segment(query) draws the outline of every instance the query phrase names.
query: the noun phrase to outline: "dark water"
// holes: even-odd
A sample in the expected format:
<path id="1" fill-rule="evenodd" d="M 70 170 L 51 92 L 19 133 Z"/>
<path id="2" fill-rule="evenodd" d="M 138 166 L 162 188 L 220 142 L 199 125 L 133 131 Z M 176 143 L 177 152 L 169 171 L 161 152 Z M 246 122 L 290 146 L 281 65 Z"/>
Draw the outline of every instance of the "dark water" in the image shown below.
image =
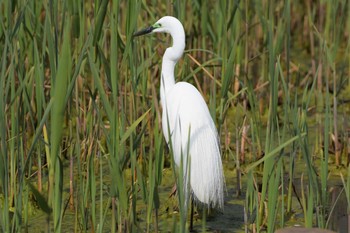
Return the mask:
<path id="1" fill-rule="evenodd" d="M 224 208 L 223 212 L 212 210 L 206 216 L 205 226 L 207 232 L 244 232 L 245 228 L 244 215 L 245 193 L 246 176 L 242 175 L 242 192 L 238 197 L 237 192 L 237 173 L 234 165 L 234 161 L 224 161 L 224 165 L 226 185 Z M 324 204 L 329 211 L 329 215 L 328 228 L 342 232 L 347 227 L 347 204 L 342 184 L 339 175 L 339 169 L 334 166 L 330 166 L 329 191 L 329 203 Z M 160 196 L 160 208 L 158 212 L 159 220 L 158 228 L 161 232 L 173 230 L 174 223 L 179 222 L 178 203 L 177 197 L 169 197 L 174 184 L 173 171 L 169 168 L 164 168 L 162 184 L 159 188 Z M 301 198 L 301 175 L 305 167 L 305 163 L 297 163 L 296 168 L 296 176 L 293 182 L 296 188 L 292 201 L 293 205 L 291 214 L 285 216 L 286 226 L 303 225 L 304 221 L 303 212 L 297 197 Z M 39 210 L 32 206 L 33 210 L 29 219 L 28 232 L 47 232 L 47 223 L 48 217 Z M 77 228 L 79 232 L 82 228 L 80 221 L 75 220 L 77 217 L 76 212 L 81 213 L 81 209 L 70 209 L 68 205 L 64 214 L 62 225 L 63 232 L 73 232 Z M 147 207 L 142 200 L 137 200 L 137 216 L 140 229 L 146 231 L 147 227 L 146 218 Z M 203 214 L 200 207 L 195 211 L 194 218 L 194 230 L 198 232 L 202 232 L 203 222 L 202 220 Z M 111 208 L 108 209 L 105 218 L 103 232 L 109 232 L 111 228 Z M 99 199 L 99 189 L 96 189 L 96 205 L 96 221 L 98 224 L 100 218 L 99 213 L 100 204 Z M 110 183 L 110 177 L 106 176 L 104 178 L 104 196 L 107 191 Z M 65 201 L 66 204 L 68 201 L 67 197 L 69 192 L 68 188 L 69 180 L 65 178 Z M 250 224 L 255 221 L 254 213 L 247 216 L 248 228 L 251 228 Z M 86 228 L 89 233 L 92 229 L 90 223 Z M 103 203 L 103 211 L 105 211 L 107 203 Z M 65 167 L 65 174 L 68 174 L 68 167 Z M 154 231 L 154 223 L 151 227 L 151 232 Z M 107 170 L 103 174 L 109 174 Z M 308 182 L 304 180 L 304 185 Z M 50 222 L 52 225 L 52 216 Z"/>

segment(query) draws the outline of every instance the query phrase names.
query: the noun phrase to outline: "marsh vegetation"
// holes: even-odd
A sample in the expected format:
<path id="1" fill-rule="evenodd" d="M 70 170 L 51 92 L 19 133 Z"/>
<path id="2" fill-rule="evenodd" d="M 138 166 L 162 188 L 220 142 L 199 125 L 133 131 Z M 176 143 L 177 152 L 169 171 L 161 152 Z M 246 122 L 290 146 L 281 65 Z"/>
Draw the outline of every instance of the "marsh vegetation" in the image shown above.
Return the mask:
<path id="1" fill-rule="evenodd" d="M 183 23 L 186 34 L 186 50 L 176 69 L 177 81 L 184 80 L 195 85 L 205 99 L 219 131 L 226 184 L 224 213 L 212 211 L 209 215 L 202 213 L 200 205 L 195 216 L 195 229 L 199 231 L 254 232 L 272 232 L 276 229 L 294 224 L 339 230 L 339 219 L 348 219 L 350 212 L 350 172 L 349 168 L 350 140 L 350 4 L 348 0 L 297 1 L 241 0 L 145 1 L 102 0 L 98 1 L 17 0 L 0 2 L 0 160 L 0 232 L 38 231 L 49 232 L 130 232 L 179 231 L 186 222 L 179 222 L 178 197 L 168 197 L 177 176 L 161 131 L 161 107 L 159 103 L 160 65 L 164 49 L 169 46 L 170 38 L 162 35 L 133 40 L 132 35 L 136 30 L 151 25 L 163 15 L 173 15 Z"/>

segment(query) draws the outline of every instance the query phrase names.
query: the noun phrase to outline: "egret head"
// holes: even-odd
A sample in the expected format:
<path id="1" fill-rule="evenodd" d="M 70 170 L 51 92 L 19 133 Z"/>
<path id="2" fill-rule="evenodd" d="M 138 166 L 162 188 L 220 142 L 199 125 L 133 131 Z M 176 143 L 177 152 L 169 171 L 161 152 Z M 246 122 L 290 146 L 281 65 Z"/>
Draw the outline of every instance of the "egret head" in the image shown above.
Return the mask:
<path id="1" fill-rule="evenodd" d="M 165 52 L 163 57 L 162 70 L 163 73 L 166 73 L 168 61 L 172 62 L 172 65 L 175 65 L 182 55 L 184 51 L 185 45 L 185 36 L 184 29 L 180 21 L 174 17 L 170 16 L 164 16 L 151 26 L 135 33 L 134 32 L 134 37 L 143 35 L 147 34 L 163 32 L 170 34 L 173 40 L 172 47 L 167 48 Z M 167 75 L 173 74 L 173 67 Z"/>
<path id="2" fill-rule="evenodd" d="M 149 27 L 134 33 L 134 37 L 157 32 L 162 32 L 169 33 L 173 35 L 174 34 L 180 30 L 183 31 L 183 28 L 181 23 L 177 18 L 170 16 L 164 16 L 156 22 L 156 23 Z"/>

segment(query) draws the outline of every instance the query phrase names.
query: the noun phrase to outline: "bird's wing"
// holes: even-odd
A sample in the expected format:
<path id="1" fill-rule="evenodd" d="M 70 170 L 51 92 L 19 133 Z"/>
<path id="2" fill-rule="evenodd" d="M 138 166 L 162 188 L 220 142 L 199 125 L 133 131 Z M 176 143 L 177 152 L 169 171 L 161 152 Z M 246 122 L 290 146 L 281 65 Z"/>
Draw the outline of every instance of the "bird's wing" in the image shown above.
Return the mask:
<path id="1" fill-rule="evenodd" d="M 180 167 L 182 155 L 183 166 L 186 167 L 186 160 L 190 160 L 190 166 L 191 188 L 197 199 L 204 203 L 216 206 L 223 206 L 223 180 L 222 165 L 217 132 L 216 128 L 203 97 L 193 85 L 183 82 L 179 82 L 174 87 L 166 96 L 166 106 L 163 106 L 163 130 L 168 143 L 171 134 L 171 144 L 176 164 Z M 167 133 L 170 128 L 170 134 L 166 135 L 165 130 Z M 190 157 L 187 156 L 189 151 Z"/>

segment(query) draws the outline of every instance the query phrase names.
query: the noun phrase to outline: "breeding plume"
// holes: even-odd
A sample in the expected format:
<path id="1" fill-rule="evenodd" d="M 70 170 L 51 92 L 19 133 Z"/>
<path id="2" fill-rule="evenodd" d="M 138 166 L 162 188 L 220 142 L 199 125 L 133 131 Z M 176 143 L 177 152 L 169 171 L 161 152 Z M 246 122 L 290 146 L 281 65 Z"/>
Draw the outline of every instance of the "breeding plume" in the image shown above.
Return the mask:
<path id="1" fill-rule="evenodd" d="M 134 34 L 134 36 L 139 36 L 144 34 L 165 32 L 171 35 L 173 42 L 172 47 L 167 48 L 163 56 L 161 76 L 160 94 L 162 109 L 162 127 L 164 136 L 166 141 L 173 151 L 174 160 L 177 166 L 185 168 L 189 165 L 188 169 L 184 169 L 184 188 L 190 181 L 190 189 L 195 199 L 196 200 L 206 204 L 210 207 L 216 207 L 223 208 L 223 192 L 224 180 L 218 134 L 216 128 L 205 101 L 197 89 L 192 85 L 186 82 L 179 82 L 175 83 L 174 70 L 176 64 L 183 54 L 185 46 L 185 35 L 183 26 L 179 20 L 170 16 L 165 16 L 149 27 Z M 185 195 L 189 194 L 185 191 Z"/>

